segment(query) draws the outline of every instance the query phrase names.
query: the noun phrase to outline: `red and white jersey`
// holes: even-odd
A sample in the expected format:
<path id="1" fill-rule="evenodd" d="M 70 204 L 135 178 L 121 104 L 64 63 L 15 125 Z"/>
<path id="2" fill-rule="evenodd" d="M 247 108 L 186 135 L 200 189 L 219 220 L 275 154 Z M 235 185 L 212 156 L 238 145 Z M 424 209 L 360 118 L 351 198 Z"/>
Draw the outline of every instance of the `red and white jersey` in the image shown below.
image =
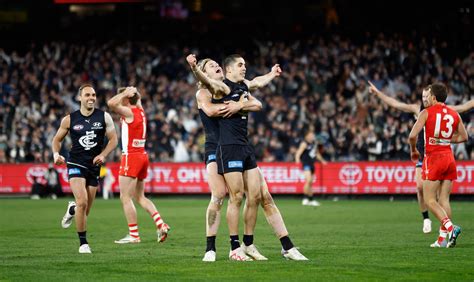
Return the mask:
<path id="1" fill-rule="evenodd" d="M 122 154 L 141 153 L 145 153 L 146 135 L 146 119 L 144 111 L 140 108 L 135 107 L 131 109 L 134 116 L 133 121 L 128 124 L 122 116 L 121 123 L 122 129 L 121 133 L 122 149 Z"/>
<path id="2" fill-rule="evenodd" d="M 460 120 L 458 113 L 444 104 L 443 103 L 439 103 L 424 109 L 427 111 L 428 115 L 425 125 L 425 156 L 435 152 L 452 152 L 451 147 L 451 140 L 454 132 L 457 130 Z"/>

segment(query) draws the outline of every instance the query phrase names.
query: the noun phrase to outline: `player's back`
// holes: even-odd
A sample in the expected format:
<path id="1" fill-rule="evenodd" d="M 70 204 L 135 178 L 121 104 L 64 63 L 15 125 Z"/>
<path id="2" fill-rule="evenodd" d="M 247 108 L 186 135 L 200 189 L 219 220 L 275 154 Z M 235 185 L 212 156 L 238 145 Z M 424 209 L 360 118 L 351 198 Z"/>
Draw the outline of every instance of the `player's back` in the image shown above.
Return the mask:
<path id="1" fill-rule="evenodd" d="M 452 137 L 458 126 L 459 122 L 459 116 L 456 111 L 453 110 L 442 103 L 438 103 L 426 109 L 428 114 L 426 123 L 425 124 L 425 147 L 426 156 L 435 153 L 452 152 L 450 146 Z"/>
<path id="2" fill-rule="evenodd" d="M 121 134 L 122 148 L 122 154 L 140 153 L 145 154 L 146 132 L 146 119 L 144 111 L 140 108 L 135 107 L 131 109 L 134 116 L 133 121 L 129 123 L 124 120 L 126 119 L 121 118 L 122 130 Z"/>

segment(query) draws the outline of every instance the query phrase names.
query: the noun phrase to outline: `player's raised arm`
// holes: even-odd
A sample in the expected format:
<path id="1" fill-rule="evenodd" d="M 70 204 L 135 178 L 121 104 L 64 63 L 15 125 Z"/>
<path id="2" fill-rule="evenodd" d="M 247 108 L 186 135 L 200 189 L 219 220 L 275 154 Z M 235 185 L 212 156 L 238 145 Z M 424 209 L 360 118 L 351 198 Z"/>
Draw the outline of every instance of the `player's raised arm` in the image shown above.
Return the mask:
<path id="1" fill-rule="evenodd" d="M 60 126 L 52 141 L 52 147 L 54 162 L 56 165 L 60 165 L 65 163 L 65 158 L 59 154 L 60 148 L 61 148 L 61 144 L 67 134 L 69 130 L 70 124 L 70 115 L 68 115 L 62 119 Z"/>
<path id="2" fill-rule="evenodd" d="M 118 140 L 114 124 L 112 118 L 109 113 L 105 112 L 104 115 L 106 126 L 106 135 L 108 139 L 108 143 L 100 154 L 94 158 L 93 163 L 98 166 L 103 165 L 108 154 L 116 148 L 118 143 Z"/>
<path id="3" fill-rule="evenodd" d="M 208 88 L 211 93 L 216 94 L 221 93 L 225 93 L 226 95 L 230 93 L 230 88 L 223 82 L 218 80 L 212 79 L 208 76 L 201 70 L 197 67 L 197 60 L 195 55 L 193 54 L 189 54 L 186 59 L 193 73 L 198 80 L 204 85 Z"/>
<path id="4" fill-rule="evenodd" d="M 416 147 L 416 143 L 418 136 L 418 135 L 425 125 L 428 115 L 427 111 L 423 110 L 419 115 L 416 122 L 413 127 L 409 135 L 409 142 L 411 150 L 411 159 L 414 163 L 418 162 L 419 156 L 419 152 Z"/>
<path id="5" fill-rule="evenodd" d="M 134 95 L 138 95 L 137 89 L 134 87 L 127 87 L 125 88 L 119 88 L 118 90 L 118 94 L 112 97 L 107 103 L 108 107 L 114 112 L 125 118 L 129 122 L 133 121 L 133 113 L 130 107 L 128 107 L 123 104 L 124 100 L 133 97 Z M 132 119 L 131 121 L 127 119 Z"/>
<path id="6" fill-rule="evenodd" d="M 462 120 L 460 116 L 459 117 L 459 121 L 458 126 L 455 131 L 452 137 L 451 142 L 452 143 L 462 143 L 467 141 L 468 139 L 468 135 Z"/>
<path id="7" fill-rule="evenodd" d="M 419 105 L 415 104 L 409 104 L 401 102 L 391 97 L 390 97 L 379 90 L 375 85 L 370 82 L 372 81 L 368 81 L 369 85 L 369 93 L 375 94 L 377 96 L 385 103 L 391 107 L 395 108 L 402 111 L 415 114 L 417 116 L 419 113 Z"/>
<path id="8" fill-rule="evenodd" d="M 459 105 L 455 105 L 451 106 L 452 105 L 448 106 L 459 113 L 462 113 L 471 110 L 473 107 L 474 109 L 474 99 L 471 100 L 463 104 Z"/>
<path id="9" fill-rule="evenodd" d="M 274 78 L 280 76 L 282 72 L 281 68 L 280 68 L 279 64 L 275 64 L 272 68 L 270 72 L 264 75 L 256 77 L 253 79 L 249 81 L 250 80 L 244 80 L 247 85 L 250 91 L 263 87 L 270 83 Z"/>

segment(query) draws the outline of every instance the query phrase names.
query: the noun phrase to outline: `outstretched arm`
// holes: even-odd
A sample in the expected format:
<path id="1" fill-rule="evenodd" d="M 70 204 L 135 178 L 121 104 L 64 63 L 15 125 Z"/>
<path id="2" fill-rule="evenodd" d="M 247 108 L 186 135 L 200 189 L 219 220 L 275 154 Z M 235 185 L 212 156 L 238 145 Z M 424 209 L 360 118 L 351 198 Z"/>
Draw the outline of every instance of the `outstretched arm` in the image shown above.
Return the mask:
<path id="1" fill-rule="evenodd" d="M 473 107 L 474 109 L 474 99 L 471 100 L 465 103 L 460 105 L 450 106 L 448 107 L 450 107 L 459 113 L 462 113 L 471 110 Z"/>
<path id="2" fill-rule="evenodd" d="M 225 93 L 226 95 L 230 93 L 230 89 L 224 82 L 217 80 L 209 78 L 204 72 L 197 67 L 197 60 L 195 55 L 193 54 L 189 54 L 186 59 L 193 73 L 198 80 L 203 84 L 214 94 L 221 93 Z"/>
<path id="3" fill-rule="evenodd" d="M 419 157 L 419 153 L 416 147 L 416 143 L 418 135 L 425 125 L 428 115 L 427 111 L 423 110 L 419 115 L 416 122 L 413 127 L 409 135 L 409 142 L 411 150 L 411 160 L 416 163 Z"/>
<path id="4" fill-rule="evenodd" d="M 281 68 L 280 68 L 279 64 L 275 64 L 272 68 L 270 72 L 264 75 L 256 77 L 250 81 L 246 80 L 245 81 L 250 91 L 266 86 L 269 83 L 276 77 L 280 76 L 282 72 Z"/>
<path id="5" fill-rule="evenodd" d="M 415 114 L 417 117 L 419 113 L 419 105 L 415 104 L 409 104 L 401 102 L 393 98 L 388 96 L 382 92 L 373 84 L 369 81 L 368 80 L 369 86 L 370 84 L 369 91 L 370 93 L 374 94 L 379 97 L 382 101 L 391 107 L 395 108 L 402 111 Z"/>

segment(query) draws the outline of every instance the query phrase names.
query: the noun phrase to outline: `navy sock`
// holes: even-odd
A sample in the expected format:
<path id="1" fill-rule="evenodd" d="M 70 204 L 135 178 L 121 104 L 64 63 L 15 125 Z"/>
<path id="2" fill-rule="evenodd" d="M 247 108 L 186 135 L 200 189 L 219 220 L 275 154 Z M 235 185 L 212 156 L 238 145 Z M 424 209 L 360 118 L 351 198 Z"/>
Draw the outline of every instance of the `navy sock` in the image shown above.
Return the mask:
<path id="1" fill-rule="evenodd" d="M 244 241 L 245 246 L 249 246 L 253 244 L 253 239 L 254 239 L 253 235 L 248 235 L 244 234 L 243 239 L 243 243 Z"/>
<path id="2" fill-rule="evenodd" d="M 77 232 L 79 237 L 80 243 L 81 246 L 85 244 L 88 244 L 86 237 L 86 231 L 82 231 L 84 232 Z"/>
<path id="3" fill-rule="evenodd" d="M 425 212 L 422 212 L 423 219 L 429 219 L 429 216 L 428 211 L 423 211 Z"/>
<path id="4" fill-rule="evenodd" d="M 71 206 L 69 209 L 69 214 L 71 215 L 75 215 L 75 206 Z"/>
<path id="5" fill-rule="evenodd" d="M 207 240 L 207 243 L 206 252 L 211 251 L 216 251 L 215 243 L 216 237 L 217 236 L 208 236 L 206 242 Z"/>
<path id="6" fill-rule="evenodd" d="M 230 238 L 231 250 L 234 250 L 240 247 L 239 236 L 237 235 L 230 235 Z"/>
<path id="7" fill-rule="evenodd" d="M 285 237 L 280 238 L 281 244 L 284 250 L 286 251 L 294 247 L 294 246 L 289 237 L 287 236 L 283 236 Z"/>

